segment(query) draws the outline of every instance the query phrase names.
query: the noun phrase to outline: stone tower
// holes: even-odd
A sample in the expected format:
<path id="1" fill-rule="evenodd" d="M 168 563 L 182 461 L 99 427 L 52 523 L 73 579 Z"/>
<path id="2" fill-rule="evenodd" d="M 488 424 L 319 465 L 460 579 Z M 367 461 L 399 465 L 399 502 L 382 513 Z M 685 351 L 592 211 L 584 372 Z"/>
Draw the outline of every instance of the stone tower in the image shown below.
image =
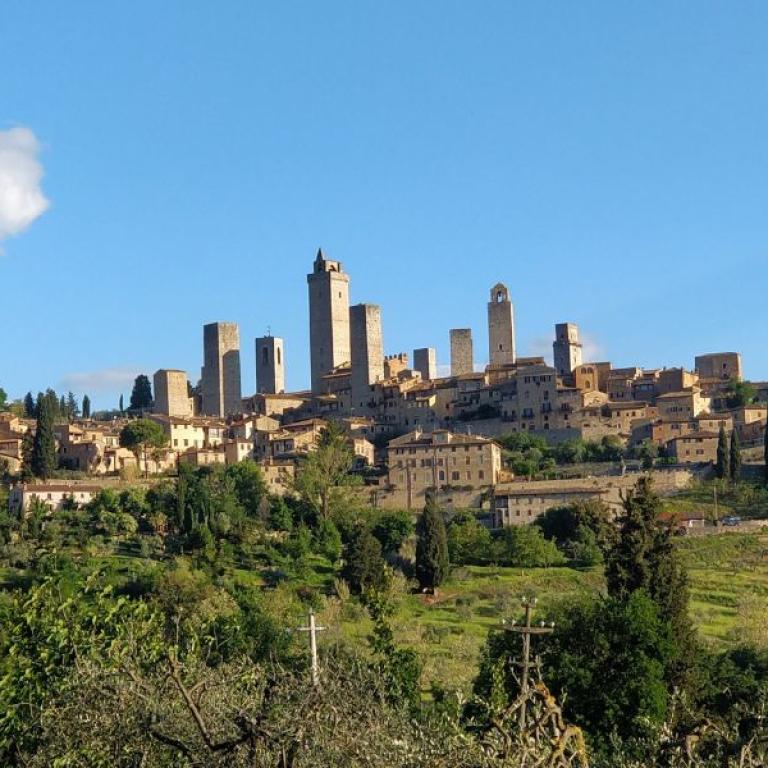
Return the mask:
<path id="1" fill-rule="evenodd" d="M 279 394 L 285 392 L 285 370 L 284 343 L 283 338 L 267 336 L 256 338 L 255 343 L 256 365 L 256 385 L 258 394 Z"/>
<path id="2" fill-rule="evenodd" d="M 457 376 L 472 373 L 474 369 L 473 362 L 473 346 L 471 329 L 450 329 L 451 376 Z"/>
<path id="3" fill-rule="evenodd" d="M 188 392 L 187 372 L 181 370 L 165 369 L 160 369 L 153 375 L 153 387 L 155 398 L 154 412 L 168 416 L 181 417 L 193 416 L 192 401 Z"/>
<path id="4" fill-rule="evenodd" d="M 351 402 L 353 413 L 359 413 L 366 408 L 369 397 L 371 384 L 384 378 L 384 361 L 381 316 L 381 310 L 378 305 L 366 304 L 358 304 L 349 308 L 351 344 Z"/>
<path id="5" fill-rule="evenodd" d="M 437 378 L 437 365 L 436 350 L 433 348 L 420 348 L 414 350 L 414 363 L 413 368 L 421 374 L 422 381 L 433 380 Z"/>
<path id="6" fill-rule="evenodd" d="M 322 391 L 322 377 L 341 364 L 350 362 L 350 339 L 349 276 L 344 273 L 341 262 L 327 260 L 320 248 L 315 259 L 313 272 L 307 275 L 309 298 L 311 368 L 311 384 L 313 392 L 318 393 Z"/>
<path id="7" fill-rule="evenodd" d="M 490 366 L 501 366 L 514 364 L 516 359 L 515 348 L 515 334 L 513 306 L 509 298 L 508 288 L 503 283 L 498 283 L 490 290 L 490 300 L 488 304 L 489 360 Z"/>
<path id="8" fill-rule="evenodd" d="M 239 331 L 237 323 L 218 322 L 204 325 L 204 364 L 202 370 L 202 411 L 204 415 L 225 417 L 242 411 Z"/>
<path id="9" fill-rule="evenodd" d="M 563 323 L 555 325 L 556 337 L 553 345 L 554 357 L 554 366 L 558 376 L 570 376 L 574 369 L 582 365 L 582 345 L 579 339 L 579 331 L 577 325 L 570 323 Z"/>

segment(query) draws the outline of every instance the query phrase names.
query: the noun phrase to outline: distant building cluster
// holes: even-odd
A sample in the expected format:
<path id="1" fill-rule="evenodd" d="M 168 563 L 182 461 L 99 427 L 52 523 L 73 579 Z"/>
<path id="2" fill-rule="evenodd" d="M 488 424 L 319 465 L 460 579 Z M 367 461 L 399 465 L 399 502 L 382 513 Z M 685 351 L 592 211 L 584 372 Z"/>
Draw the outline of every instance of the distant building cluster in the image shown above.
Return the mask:
<path id="1" fill-rule="evenodd" d="M 502 468 L 500 447 L 493 438 L 520 431 L 544 436 L 553 444 L 576 438 L 597 441 L 612 437 L 629 447 L 646 443 L 660 448 L 679 465 L 704 465 L 715 460 L 719 429 L 737 430 L 743 447 L 760 444 L 768 415 L 765 404 L 728 404 L 734 383 L 743 381 L 741 356 L 736 351 L 697 355 L 693 368 L 614 368 L 609 361 L 586 360 L 578 326 L 565 321 L 554 326 L 552 366 L 541 357 L 517 356 L 514 307 L 507 286 L 500 282 L 491 287 L 487 308 L 488 364 L 476 371 L 472 328 L 449 328 L 450 374 L 440 377 L 435 346 L 420 346 L 408 352 L 385 353 L 382 307 L 368 303 L 350 304 L 350 279 L 341 262 L 330 260 L 319 250 L 307 279 L 309 311 L 311 389 L 286 393 L 286 351 L 283 338 L 269 335 L 255 339 L 256 387 L 253 395 L 242 396 L 240 328 L 233 322 L 215 322 L 203 326 L 203 361 L 199 383 L 193 387 L 186 371 L 169 368 L 154 373 L 154 407 L 148 417 L 160 424 L 168 437 L 167 450 L 142 461 L 139 471 L 161 473 L 184 461 L 198 466 L 254 459 L 261 464 L 271 491 L 281 493 L 288 489 L 301 456 L 314 449 L 329 419 L 343 424 L 360 469 L 366 468 L 372 503 L 413 508 L 420 506 L 428 489 L 453 491 L 469 504 L 496 494 L 497 524 L 525 521 L 544 504 L 568 494 L 568 487 L 551 486 L 535 504 L 524 483 Z M 120 421 L 106 423 L 87 421 L 57 427 L 58 452 L 62 465 L 96 476 L 120 473 L 138 462 L 134 454 L 119 446 Z M 35 422 L 0 413 L 0 458 L 20 464 L 24 434 Z M 611 494 L 583 483 L 570 486 L 573 497 Z M 753 384 L 761 400 L 768 400 L 768 383 Z"/>

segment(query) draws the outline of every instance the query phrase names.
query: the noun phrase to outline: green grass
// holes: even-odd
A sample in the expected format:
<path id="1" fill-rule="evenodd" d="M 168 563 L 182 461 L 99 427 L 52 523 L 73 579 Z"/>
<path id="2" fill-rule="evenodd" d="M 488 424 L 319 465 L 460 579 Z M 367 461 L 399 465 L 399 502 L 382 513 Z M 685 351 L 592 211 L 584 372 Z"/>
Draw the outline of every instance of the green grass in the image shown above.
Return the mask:
<path id="1" fill-rule="evenodd" d="M 417 650 L 424 663 L 424 685 L 435 683 L 447 687 L 468 686 L 476 672 L 479 656 L 489 631 L 500 625 L 502 618 L 520 615 L 519 601 L 524 594 L 539 598 L 539 615 L 545 615 L 549 608 L 585 595 L 600 593 L 604 587 L 602 569 L 538 568 L 456 567 L 449 582 L 443 586 L 436 597 L 410 594 L 403 584 L 396 598 L 396 608 L 392 620 L 397 642 Z M 692 618 L 703 640 L 721 649 L 740 642 L 744 619 L 739 612 L 747 600 L 758 598 L 768 601 L 768 527 L 753 533 L 734 531 L 713 535 L 681 537 L 676 543 L 689 573 Z M 105 567 L 112 583 L 126 585 L 165 565 L 160 559 L 145 559 L 128 547 L 108 546 L 92 547 L 88 555 L 74 548 L 68 550 L 91 567 Z M 328 627 L 326 643 L 336 637 L 363 647 L 371 628 L 365 610 L 354 601 L 348 601 L 342 606 L 330 607 L 320 618 Z M 307 586 L 321 593 L 332 594 L 335 571 L 325 559 L 312 556 L 300 578 L 289 581 L 286 587 Z M 258 590 L 275 583 L 275 568 L 268 569 L 249 558 L 235 560 L 229 575 L 235 583 Z M 17 571 L 0 568 L 0 583 L 9 583 Z M 682 503 L 697 503 L 684 498 Z"/>
<path id="2" fill-rule="evenodd" d="M 566 568 L 536 569 L 469 567 L 456 569 L 453 577 L 440 591 L 437 598 L 406 594 L 399 598 L 393 622 L 398 642 L 416 649 L 424 662 L 424 683 L 454 687 L 469 684 L 476 671 L 480 653 L 489 630 L 500 625 L 502 618 L 520 615 L 519 600 L 524 594 L 539 598 L 539 613 L 544 616 L 549 608 L 583 595 L 599 593 L 605 587 L 601 568 L 579 571 Z M 739 605 L 754 594 L 768 599 L 768 533 L 728 533 L 679 539 L 678 545 L 689 574 L 692 618 L 703 640 L 714 647 L 722 648 L 739 643 Z M 354 612 L 343 622 L 342 633 L 349 640 L 362 644 L 371 628 L 362 612 Z"/>

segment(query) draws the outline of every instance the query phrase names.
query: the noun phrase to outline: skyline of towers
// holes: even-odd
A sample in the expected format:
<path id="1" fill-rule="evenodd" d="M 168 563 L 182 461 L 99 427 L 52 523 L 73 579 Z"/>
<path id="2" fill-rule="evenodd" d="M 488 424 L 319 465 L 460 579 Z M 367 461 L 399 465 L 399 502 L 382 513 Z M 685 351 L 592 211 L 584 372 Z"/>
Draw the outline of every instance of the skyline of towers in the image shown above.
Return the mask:
<path id="1" fill-rule="evenodd" d="M 384 378 L 384 355 L 380 306 L 372 304 L 356 304 L 349 309 L 350 325 L 351 357 L 350 393 L 352 410 L 362 409 L 366 407 L 371 384 Z"/>
<path id="2" fill-rule="evenodd" d="M 202 401 L 202 415 L 219 416 L 228 416 L 242 411 L 239 327 L 235 322 L 214 322 L 203 326 L 204 360 L 201 379 Z"/>
<path id="3" fill-rule="evenodd" d="M 367 401 L 363 391 L 376 381 L 408 369 L 408 356 L 403 353 L 386 357 L 382 339 L 381 307 L 373 304 L 349 304 L 349 275 L 345 273 L 341 262 L 327 259 L 322 249 L 318 249 L 311 272 L 307 276 L 309 312 L 311 392 L 322 395 L 326 391 L 329 373 L 336 371 L 334 391 L 338 391 L 338 376 L 349 375 L 349 391 L 353 404 Z M 219 322 L 204 325 L 204 361 L 199 392 L 201 414 L 224 416 L 239 412 L 242 406 L 239 331 L 236 323 Z M 487 304 L 488 342 L 488 366 L 497 368 L 516 365 L 516 348 L 514 306 L 505 283 L 497 282 L 490 290 L 490 299 Z M 475 371 L 473 333 L 472 328 L 452 328 L 450 332 L 450 375 L 438 369 L 436 348 L 430 347 L 414 348 L 412 370 L 418 372 L 423 380 L 433 380 L 442 375 L 459 376 Z M 286 392 L 284 339 L 268 335 L 255 338 L 256 394 L 278 394 Z M 553 345 L 555 367 L 559 375 L 566 376 L 581 363 L 582 352 L 576 325 L 565 323 L 556 325 L 556 338 Z M 185 411 L 180 399 L 173 405 L 165 401 L 173 399 L 170 394 L 162 394 L 163 409 Z M 161 391 L 173 389 L 172 376 L 159 381 Z"/>
<path id="4" fill-rule="evenodd" d="M 570 323 L 560 323 L 555 325 L 555 340 L 553 344 L 553 351 L 554 367 L 559 376 L 569 376 L 573 370 L 582 364 L 582 345 L 579 339 L 579 330 L 577 325 Z"/>
<path id="5" fill-rule="evenodd" d="M 509 297 L 509 292 L 507 286 L 500 282 L 491 287 L 488 305 L 489 366 L 502 366 L 515 364 L 516 359 L 514 309 Z"/>
<path id="6" fill-rule="evenodd" d="M 449 330 L 450 344 L 450 366 L 451 376 L 458 376 L 472 373 L 474 369 L 473 358 L 473 351 L 472 330 L 469 328 L 455 328 Z"/>
<path id="7" fill-rule="evenodd" d="M 341 262 L 326 259 L 322 249 L 318 249 L 313 271 L 307 275 L 309 303 L 311 382 L 311 390 L 316 393 L 322 392 L 322 377 L 338 366 L 351 362 L 349 298 L 349 276 L 345 273 Z"/>
<path id="8" fill-rule="evenodd" d="M 284 342 L 282 338 L 269 336 L 255 338 L 256 392 L 260 394 L 279 394 L 285 392 L 285 371 Z"/>

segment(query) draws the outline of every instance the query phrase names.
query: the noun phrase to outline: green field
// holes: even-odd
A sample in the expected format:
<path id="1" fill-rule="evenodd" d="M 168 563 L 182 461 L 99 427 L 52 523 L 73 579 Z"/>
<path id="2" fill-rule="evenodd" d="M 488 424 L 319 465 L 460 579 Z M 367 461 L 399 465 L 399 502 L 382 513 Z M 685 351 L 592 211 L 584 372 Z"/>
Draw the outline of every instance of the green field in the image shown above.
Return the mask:
<path id="1" fill-rule="evenodd" d="M 525 595 L 537 596 L 541 614 L 559 601 L 565 602 L 579 595 L 599 593 L 603 587 L 602 567 L 579 571 L 568 568 L 529 569 L 482 567 L 458 568 L 436 598 L 409 594 L 403 589 L 397 597 L 397 609 L 393 620 L 398 641 L 418 650 L 424 662 L 424 683 L 428 686 L 433 682 L 448 686 L 469 683 L 476 669 L 479 654 L 489 629 L 498 625 L 505 616 L 519 615 L 519 599 Z M 768 528 L 759 533 L 732 532 L 679 539 L 678 545 L 689 572 L 692 618 L 703 640 L 717 647 L 733 645 L 746 638 L 743 624 L 759 620 L 761 616 L 750 616 L 750 612 L 761 614 L 768 611 Z M 370 628 L 363 611 L 350 604 L 338 617 L 333 609 L 323 618 L 332 629 L 331 634 L 341 633 L 348 639 L 361 643 Z"/>

